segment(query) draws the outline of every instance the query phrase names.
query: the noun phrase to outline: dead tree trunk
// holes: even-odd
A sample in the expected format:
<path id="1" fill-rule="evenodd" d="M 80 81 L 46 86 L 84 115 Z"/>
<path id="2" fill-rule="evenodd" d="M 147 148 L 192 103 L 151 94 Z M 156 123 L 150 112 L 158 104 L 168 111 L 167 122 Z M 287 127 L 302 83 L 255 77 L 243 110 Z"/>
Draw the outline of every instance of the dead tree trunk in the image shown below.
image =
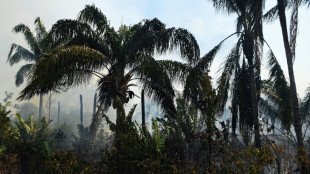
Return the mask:
<path id="1" fill-rule="evenodd" d="M 80 97 L 80 123 L 83 127 L 83 98 L 81 94 Z"/>

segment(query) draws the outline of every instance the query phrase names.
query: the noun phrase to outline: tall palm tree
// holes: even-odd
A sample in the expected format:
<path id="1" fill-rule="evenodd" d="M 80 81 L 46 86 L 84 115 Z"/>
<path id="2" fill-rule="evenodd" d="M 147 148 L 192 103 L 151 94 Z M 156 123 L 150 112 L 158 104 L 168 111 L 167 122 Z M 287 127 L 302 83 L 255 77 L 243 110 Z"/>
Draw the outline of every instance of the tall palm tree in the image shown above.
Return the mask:
<path id="1" fill-rule="evenodd" d="M 290 94 L 290 87 L 288 82 L 280 65 L 276 59 L 273 52 L 270 50 L 268 54 L 268 65 L 270 73 L 269 79 L 263 82 L 261 93 L 263 93 L 266 98 L 260 100 L 260 107 L 264 113 L 271 118 L 280 120 L 283 129 L 289 132 L 293 122 L 292 100 Z M 302 125 L 307 124 L 305 121 L 309 116 L 310 105 L 310 88 L 308 88 L 305 96 L 303 99 L 299 99 L 299 105 L 301 117 L 301 121 Z M 306 133 L 306 130 L 303 135 L 303 140 Z"/>
<path id="2" fill-rule="evenodd" d="M 286 9 L 285 1 L 283 0 L 277 0 L 278 13 L 281 27 L 282 31 L 283 40 L 286 56 L 289 75 L 290 81 L 290 88 L 292 101 L 294 120 L 294 126 L 298 143 L 298 148 L 303 148 L 304 146 L 302 136 L 302 126 L 300 113 L 299 108 L 298 99 L 295 80 L 293 65 L 293 61 L 295 56 L 295 46 L 297 33 L 298 17 L 298 0 L 294 0 L 294 4 L 292 20 L 291 29 L 291 36 L 289 39 L 288 34 L 286 20 L 285 7 Z"/>
<path id="3" fill-rule="evenodd" d="M 22 66 L 19 70 L 16 75 L 15 84 L 17 87 L 24 83 L 25 80 L 28 76 L 35 64 L 38 63 L 41 58 L 40 56 L 50 51 L 51 49 L 51 44 L 48 44 L 47 39 L 47 33 L 45 28 L 39 16 L 34 22 L 35 26 L 36 35 L 33 33 L 27 25 L 23 24 L 16 25 L 13 29 L 14 32 L 23 34 L 27 43 L 31 50 L 25 48 L 20 45 L 13 43 L 9 52 L 7 61 L 11 66 L 20 62 L 21 61 L 25 61 L 30 63 Z M 43 101 L 43 94 L 44 93 L 40 92 L 39 116 L 39 121 L 42 115 Z"/>
<path id="4" fill-rule="evenodd" d="M 270 10 L 265 17 L 268 21 L 278 18 L 280 22 L 281 29 L 286 57 L 290 82 L 290 93 L 292 105 L 294 120 L 294 127 L 297 139 L 298 144 L 298 148 L 304 148 L 302 133 L 302 118 L 300 114 L 299 104 L 296 86 L 294 73 L 293 62 L 295 58 L 295 53 L 296 41 L 298 29 L 298 10 L 300 5 L 304 3 L 308 3 L 308 7 L 310 4 L 310 0 L 277 0 L 277 5 Z M 290 38 L 288 32 L 288 28 L 286 20 L 286 9 L 292 7 L 292 11 L 290 25 Z M 302 173 L 305 173 L 304 166 L 302 166 Z"/>
<path id="5" fill-rule="evenodd" d="M 121 26 L 118 31 L 108 25 L 108 21 L 103 13 L 93 5 L 91 6 L 87 5 L 80 13 L 77 20 L 59 20 L 52 28 L 50 34 L 56 44 L 61 44 L 65 46 L 55 50 L 50 54 L 45 54 L 44 57 L 33 70 L 33 75 L 30 81 L 26 87 L 21 93 L 19 99 L 28 99 L 40 93 L 39 88 L 44 93 L 58 86 L 63 86 L 70 87 L 88 83 L 94 75 L 99 78 L 98 83 L 98 99 L 100 106 L 91 124 L 91 132 L 94 137 L 100 122 L 100 112 L 112 106 L 116 109 L 117 121 L 121 111 L 115 103 L 115 97 L 119 97 L 123 105 L 136 95 L 129 88 L 137 85 L 131 81 L 136 80 L 142 83 L 145 93 L 161 103 L 163 109 L 167 112 L 174 112 L 175 110 L 173 102 L 174 92 L 168 73 L 163 67 L 168 62 L 162 61 L 156 61 L 153 56 L 154 52 L 163 53 L 179 47 L 181 51 L 181 57 L 193 63 L 197 62 L 199 58 L 199 47 L 194 37 L 185 29 L 168 28 L 156 18 L 152 20 L 145 20 L 133 26 Z"/>
<path id="6" fill-rule="evenodd" d="M 260 147 L 261 145 L 259 128 L 258 109 L 258 101 L 257 90 L 260 86 L 257 86 L 257 81 L 260 81 L 256 78 L 260 73 L 260 48 L 263 42 L 262 25 L 262 13 L 264 5 L 262 1 L 238 0 L 212 0 L 214 6 L 217 10 L 226 12 L 229 14 L 238 14 L 237 23 L 237 31 L 241 31 L 240 38 L 238 42 L 242 47 L 243 53 L 247 61 L 247 67 L 249 75 L 249 82 L 251 110 L 251 116 L 253 120 L 256 147 Z M 220 81 L 224 82 L 224 89 L 229 89 L 229 84 L 230 78 L 224 77 L 227 76 L 225 72 L 221 78 L 225 78 Z M 227 95 L 224 93 L 223 99 L 227 99 Z M 226 102 L 223 102 L 223 107 Z"/>

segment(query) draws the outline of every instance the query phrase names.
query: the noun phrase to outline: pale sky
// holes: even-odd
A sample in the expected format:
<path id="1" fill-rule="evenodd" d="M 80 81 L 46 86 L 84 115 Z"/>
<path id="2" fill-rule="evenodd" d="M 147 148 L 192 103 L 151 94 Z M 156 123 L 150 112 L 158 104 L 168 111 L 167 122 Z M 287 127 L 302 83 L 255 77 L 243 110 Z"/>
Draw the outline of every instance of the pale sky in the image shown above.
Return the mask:
<path id="1" fill-rule="evenodd" d="M 44 22 L 46 29 L 50 29 L 55 22 L 60 19 L 75 19 L 78 13 L 83 9 L 86 4 L 95 4 L 107 17 L 111 25 L 117 29 L 121 24 L 132 25 L 137 23 L 144 19 L 151 19 L 156 17 L 169 27 L 180 27 L 189 30 L 196 38 L 200 47 L 201 53 L 201 57 L 215 46 L 223 39 L 235 31 L 235 16 L 228 16 L 222 13 L 216 13 L 211 3 L 207 0 L 113 0 L 11 0 L 1 0 L 0 5 L 0 19 L 1 23 L 0 32 L 0 100 L 1 103 L 5 95 L 4 91 L 14 92 L 14 98 L 16 98 L 18 93 L 22 90 L 23 86 L 15 88 L 15 75 L 19 68 L 24 62 L 11 67 L 6 62 L 10 46 L 13 42 L 27 47 L 22 35 L 13 33 L 12 30 L 15 25 L 23 23 L 33 29 L 34 20 L 38 17 Z M 305 90 L 309 86 L 310 78 L 310 50 L 309 46 L 310 32 L 310 23 L 309 21 L 310 9 L 302 6 L 299 13 L 299 33 L 297 41 L 296 60 L 294 65 L 297 88 L 299 95 L 303 97 Z M 273 23 L 264 25 L 264 30 L 265 40 L 270 44 L 284 71 L 287 76 L 287 69 L 285 55 L 279 21 Z M 71 106 L 78 105 L 78 98 L 80 93 L 84 95 L 84 99 L 92 102 L 93 94 L 96 88 L 94 84 L 71 90 L 65 94 L 56 96 L 56 99 L 61 100 Z M 227 41 L 214 61 L 211 71 L 214 78 L 218 77 L 217 71 L 221 63 L 232 47 L 236 40 L 236 36 Z M 166 55 L 167 58 L 179 59 L 177 54 Z M 275 3 L 274 0 L 268 0 L 268 7 Z M 267 70 L 263 69 L 263 77 L 267 78 Z M 69 103 L 72 101 L 72 97 L 77 99 L 74 103 Z M 91 110 L 91 105 L 87 108 Z"/>

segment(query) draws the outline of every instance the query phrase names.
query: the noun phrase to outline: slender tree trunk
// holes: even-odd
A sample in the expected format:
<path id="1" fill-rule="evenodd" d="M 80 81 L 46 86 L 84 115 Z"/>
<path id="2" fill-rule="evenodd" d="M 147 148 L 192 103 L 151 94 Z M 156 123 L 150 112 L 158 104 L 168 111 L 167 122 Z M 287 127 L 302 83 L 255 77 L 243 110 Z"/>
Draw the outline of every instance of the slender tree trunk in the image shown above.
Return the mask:
<path id="1" fill-rule="evenodd" d="M 293 56 L 292 51 L 290 47 L 288 35 L 287 25 L 286 21 L 285 8 L 284 1 L 282 0 L 277 0 L 278 5 L 279 17 L 281 27 L 282 31 L 283 41 L 286 55 L 288 70 L 290 81 L 290 87 L 291 97 L 293 109 L 294 123 L 294 127 L 297 139 L 298 147 L 299 149 L 303 149 L 304 147 L 302 133 L 302 123 L 300 114 L 299 109 L 299 105 L 298 101 L 297 92 L 294 74 L 293 63 Z M 307 174 L 304 162 L 300 161 L 301 169 L 301 173 L 305 174 L 306 172 Z M 302 155 L 304 154 L 299 154 Z"/>
<path id="2" fill-rule="evenodd" d="M 102 118 L 100 115 L 100 113 L 104 105 L 102 101 L 97 111 L 92 120 L 90 127 L 90 133 L 91 139 L 94 139 L 96 136 L 99 126 L 101 122 L 101 118 Z"/>
<path id="3" fill-rule="evenodd" d="M 95 93 L 93 107 L 93 117 L 94 117 L 96 113 L 97 99 L 97 93 Z"/>
<path id="4" fill-rule="evenodd" d="M 40 97 L 39 106 L 39 119 L 38 117 L 40 123 L 42 115 L 43 103 L 43 93 L 40 93 Z"/>
<path id="5" fill-rule="evenodd" d="M 261 148 L 260 132 L 258 114 L 258 107 L 257 90 L 255 77 L 254 68 L 254 62 L 253 64 L 254 58 L 254 41 L 250 33 L 246 32 L 245 35 L 245 41 L 243 44 L 243 46 L 244 52 L 248 61 L 249 66 L 250 84 L 251 105 L 253 122 L 254 126 L 255 144 L 257 148 Z"/>
<path id="6" fill-rule="evenodd" d="M 254 69 L 253 62 L 251 63 L 249 63 L 250 77 L 250 86 L 251 98 L 252 112 L 254 128 L 255 140 L 255 144 L 257 148 L 259 148 L 261 147 L 260 132 L 259 124 L 258 113 L 258 108 L 257 91 L 256 82 L 254 73 Z"/>
<path id="7" fill-rule="evenodd" d="M 83 127 L 83 98 L 81 94 L 80 97 L 80 123 Z"/>
<path id="8" fill-rule="evenodd" d="M 294 126 L 297 138 L 299 148 L 303 148 L 304 147 L 302 135 L 302 130 L 301 117 L 299 111 L 299 107 L 297 95 L 295 79 L 294 74 L 293 63 L 291 50 L 290 48 L 288 35 L 287 28 L 285 10 L 284 1 L 282 0 L 278 0 L 278 7 L 280 24 L 281 26 L 283 39 L 286 56 L 290 81 L 290 86 L 292 103 L 293 107 L 294 122 Z"/>
<path id="9" fill-rule="evenodd" d="M 143 133 L 145 136 L 146 130 L 145 115 L 145 101 L 144 92 L 144 88 L 141 93 L 141 102 L 142 116 L 142 127 Z"/>
<path id="10" fill-rule="evenodd" d="M 48 113 L 49 117 L 49 121 L 50 120 L 51 110 L 51 99 L 52 95 L 50 91 L 49 100 L 49 115 Z"/>
<path id="11" fill-rule="evenodd" d="M 60 111 L 60 102 L 58 102 L 58 115 L 57 124 L 59 125 Z"/>

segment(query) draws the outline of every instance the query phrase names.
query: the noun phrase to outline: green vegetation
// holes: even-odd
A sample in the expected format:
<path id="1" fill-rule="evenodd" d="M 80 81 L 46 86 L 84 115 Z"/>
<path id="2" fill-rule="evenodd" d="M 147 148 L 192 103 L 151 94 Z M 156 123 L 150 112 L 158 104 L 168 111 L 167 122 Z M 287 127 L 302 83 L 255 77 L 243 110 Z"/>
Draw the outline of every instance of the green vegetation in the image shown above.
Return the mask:
<path id="1" fill-rule="evenodd" d="M 117 30 L 110 26 L 106 17 L 95 5 L 86 5 L 75 20 L 68 19 L 58 20 L 47 33 L 39 17 L 35 21 L 36 37 L 24 23 L 14 27 L 14 32 L 23 32 L 31 51 L 13 43 L 7 60 L 12 65 L 23 60 L 35 62 L 21 67 L 16 76 L 16 85 L 20 86 L 27 77 L 27 84 L 20 94 L 19 100 L 30 99 L 36 95 L 40 95 L 40 108 L 43 95 L 62 89 L 66 89 L 89 83 L 94 75 L 98 80 L 98 105 L 94 107 L 94 112 L 91 124 L 85 127 L 83 123 L 82 96 L 80 123 L 75 128 L 68 124 L 50 126 L 52 120 L 41 117 L 41 108 L 38 121 L 32 115 L 28 116 L 20 112 L 10 117 L 9 103 L 0 106 L 0 173 L 144 173 L 274 173 L 292 173 L 297 171 L 304 173 L 310 172 L 310 162 L 305 145 L 309 145 L 310 88 L 303 99 L 297 99 L 292 60 L 295 56 L 295 52 L 298 12 L 299 6 L 309 1 L 278 1 L 276 6 L 263 15 L 266 1 L 233 0 L 212 0 L 214 7 L 229 14 L 237 14 L 237 31 L 223 40 L 206 54 L 200 58 L 200 49 L 193 35 L 184 28 L 168 28 L 159 19 L 145 20 L 131 26 L 123 25 Z M 271 21 L 279 17 L 281 25 L 289 71 L 290 83 L 287 82 L 285 75 L 272 50 L 264 39 L 262 29 L 264 20 Z M 145 123 L 145 111 L 143 107 L 141 115 L 143 120 L 141 125 L 133 120 L 136 104 L 126 113 L 125 106 L 131 99 L 139 96 L 131 89 L 138 86 L 142 89 L 141 97 L 144 104 L 144 94 L 158 102 L 164 116 L 152 118 L 150 130 Z M 213 82 L 213 78 L 209 75 L 211 65 L 223 43 L 234 35 L 238 36 L 237 42 L 224 61 L 220 77 Z M 262 48 L 265 43 L 270 49 L 267 56 L 269 75 L 268 79 L 261 80 L 261 61 L 263 53 Z M 176 50 L 180 50 L 180 57 L 185 61 L 156 60 L 154 55 L 167 53 Z M 285 8 L 292 8 L 291 35 L 289 44 L 285 17 Z M 116 112 L 115 123 L 106 110 L 112 107 Z M 181 84 L 183 89 L 179 94 L 175 90 L 175 83 Z M 110 129 L 100 129 L 100 124 L 105 121 Z M 220 117 L 227 112 L 231 115 L 225 120 Z"/>

